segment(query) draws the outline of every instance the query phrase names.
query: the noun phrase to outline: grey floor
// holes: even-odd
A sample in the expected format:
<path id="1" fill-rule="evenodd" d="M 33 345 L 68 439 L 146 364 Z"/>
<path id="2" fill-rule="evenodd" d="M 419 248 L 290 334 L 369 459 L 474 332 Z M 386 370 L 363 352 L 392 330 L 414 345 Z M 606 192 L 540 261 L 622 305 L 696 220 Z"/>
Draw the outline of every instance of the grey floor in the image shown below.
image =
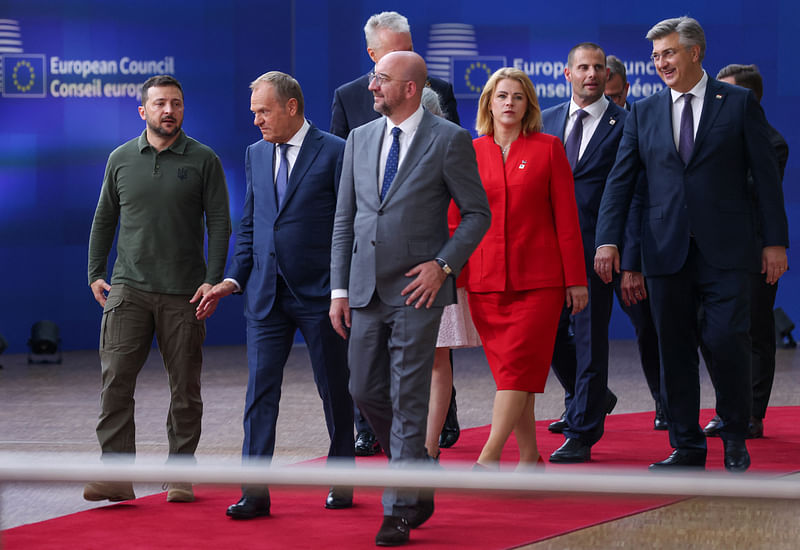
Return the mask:
<path id="1" fill-rule="evenodd" d="M 99 408 L 99 366 L 96 351 L 65 352 L 62 365 L 27 365 L 27 355 L 0 355 L 0 452 L 17 457 L 43 452 L 96 457 L 98 451 L 94 428 Z M 655 548 L 688 547 L 660 541 L 677 528 L 696 535 L 688 548 L 732 548 L 745 547 L 796 548 L 800 537 L 798 502 L 764 501 L 718 501 L 711 499 L 693 499 L 683 503 L 573 533 L 530 546 L 534 548 Z M 199 459 L 240 462 L 241 422 L 247 374 L 244 347 L 208 347 L 205 352 L 203 391 L 205 406 L 203 432 L 197 454 Z M 327 451 L 327 435 L 305 348 L 295 346 L 285 372 L 277 438 L 275 463 L 289 463 L 324 455 Z M 83 501 L 79 484 L 39 484 L 15 482 L 0 486 L 0 528 L 5 529 L 99 506 Z M 141 456 L 164 458 L 167 452 L 164 424 L 168 402 L 166 378 L 158 353 L 154 351 L 139 377 L 136 396 L 137 447 Z M 481 349 L 456 350 L 455 384 L 458 390 L 459 419 L 463 428 L 489 424 L 494 385 Z M 620 398 L 615 413 L 651 411 L 653 407 L 632 341 L 611 342 L 609 385 Z M 800 355 L 793 350 L 779 350 L 776 380 L 770 405 L 798 405 Z M 551 373 L 545 393 L 536 398 L 536 416 L 541 419 L 558 417 L 563 407 L 563 392 Z M 714 407 L 713 393 L 707 376 L 702 368 L 702 407 Z M 160 485 L 136 485 L 137 496 L 161 491 Z M 743 531 L 759 533 L 758 542 L 730 534 Z M 749 530 L 748 521 L 757 523 Z"/>

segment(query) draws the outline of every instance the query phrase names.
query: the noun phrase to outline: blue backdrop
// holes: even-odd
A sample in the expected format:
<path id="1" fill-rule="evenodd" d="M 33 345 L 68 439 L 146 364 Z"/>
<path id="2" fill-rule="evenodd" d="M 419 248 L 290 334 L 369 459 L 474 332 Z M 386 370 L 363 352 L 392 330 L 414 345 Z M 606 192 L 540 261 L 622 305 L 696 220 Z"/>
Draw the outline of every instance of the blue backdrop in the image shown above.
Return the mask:
<path id="1" fill-rule="evenodd" d="M 797 234 L 798 206 L 798 136 L 800 74 L 794 69 L 793 47 L 800 28 L 795 0 L 695 2 L 675 1 L 668 7 L 628 4 L 616 14 L 605 4 L 576 0 L 567 4 L 528 1 L 501 9 L 473 0 L 455 3 L 352 1 L 330 3 L 320 0 L 273 1 L 147 0 L 108 2 L 96 0 L 5 0 L 0 8 L 0 59 L 3 72 L 0 92 L 0 332 L 9 342 L 11 352 L 23 352 L 33 323 L 46 318 L 60 325 L 64 349 L 94 348 L 97 344 L 101 312 L 86 284 L 87 239 L 108 152 L 142 131 L 134 90 L 155 72 L 172 72 L 184 85 L 186 108 L 184 127 L 188 134 L 212 147 L 222 159 L 228 182 L 235 231 L 244 197 L 243 153 L 247 145 L 261 138 L 249 111 L 249 82 L 268 69 L 290 72 L 299 80 L 305 93 L 307 118 L 323 129 L 328 129 L 333 89 L 371 69 L 361 28 L 371 14 L 396 8 L 410 19 L 415 49 L 427 59 L 431 72 L 454 82 L 463 127 L 473 126 L 477 93 L 490 70 L 503 65 L 516 65 L 532 75 L 543 108 L 565 100 L 571 92 L 562 75 L 568 48 L 581 41 L 595 41 L 627 63 L 633 100 L 654 92 L 662 85 L 648 59 L 651 47 L 643 35 L 659 19 L 687 14 L 701 21 L 709 44 L 704 66 L 712 76 L 727 63 L 757 63 L 765 78 L 764 108 L 770 121 L 788 140 L 791 152 L 784 187 L 793 243 Z M 245 340 L 241 298 L 226 299 L 209 322 L 207 344 L 238 344 Z M 781 281 L 777 302 L 794 318 L 800 318 L 796 275 L 790 271 Z M 619 311 L 612 321 L 612 337 L 632 337 L 632 330 Z M 790 249 L 790 265 L 795 265 L 796 254 Z"/>

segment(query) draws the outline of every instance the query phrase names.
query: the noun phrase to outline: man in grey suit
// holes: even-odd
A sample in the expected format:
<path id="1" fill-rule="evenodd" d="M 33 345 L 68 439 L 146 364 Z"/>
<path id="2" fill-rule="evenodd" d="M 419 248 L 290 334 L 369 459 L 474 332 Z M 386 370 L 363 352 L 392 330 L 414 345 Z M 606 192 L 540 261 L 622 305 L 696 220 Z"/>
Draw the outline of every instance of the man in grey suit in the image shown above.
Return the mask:
<path id="1" fill-rule="evenodd" d="M 443 306 L 455 302 L 455 278 L 490 225 L 490 213 L 486 195 L 481 183 L 469 132 L 422 109 L 419 101 L 428 74 L 423 59 L 414 52 L 387 53 L 377 64 L 370 80 L 375 110 L 386 116 L 351 131 L 346 144 L 333 233 L 331 268 L 332 298 L 330 316 L 334 329 L 344 338 L 350 338 L 351 395 L 368 420 L 394 467 L 421 465 L 426 458 L 424 445 L 434 350 Z M 419 526 L 433 514 L 433 492 L 387 488 L 383 494 L 384 520 L 375 540 L 377 545 L 400 545 L 409 541 L 409 529 Z M 459 208 L 462 220 L 450 238 L 446 213 L 452 198 Z"/>

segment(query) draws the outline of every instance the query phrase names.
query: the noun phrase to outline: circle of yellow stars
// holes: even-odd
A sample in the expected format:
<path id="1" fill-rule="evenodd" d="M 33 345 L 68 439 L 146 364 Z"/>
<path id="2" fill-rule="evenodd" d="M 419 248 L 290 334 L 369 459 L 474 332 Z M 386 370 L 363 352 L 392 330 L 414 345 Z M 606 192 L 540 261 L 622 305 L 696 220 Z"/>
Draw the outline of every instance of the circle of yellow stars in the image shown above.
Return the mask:
<path id="1" fill-rule="evenodd" d="M 13 83 L 18 90 L 22 92 L 27 92 L 32 88 L 35 82 L 35 73 L 31 64 L 26 60 L 20 60 L 15 66 L 12 73 Z M 19 79 L 19 72 L 21 67 L 27 68 L 29 75 L 29 81 L 24 85 L 20 84 Z"/>
<path id="2" fill-rule="evenodd" d="M 470 90 L 476 93 L 480 93 L 483 89 L 483 85 L 478 86 L 472 82 L 471 73 L 474 71 L 482 69 L 486 74 L 486 81 L 491 76 L 492 72 L 486 64 L 481 62 L 474 62 L 469 65 L 465 71 L 464 77 L 466 85 Z"/>

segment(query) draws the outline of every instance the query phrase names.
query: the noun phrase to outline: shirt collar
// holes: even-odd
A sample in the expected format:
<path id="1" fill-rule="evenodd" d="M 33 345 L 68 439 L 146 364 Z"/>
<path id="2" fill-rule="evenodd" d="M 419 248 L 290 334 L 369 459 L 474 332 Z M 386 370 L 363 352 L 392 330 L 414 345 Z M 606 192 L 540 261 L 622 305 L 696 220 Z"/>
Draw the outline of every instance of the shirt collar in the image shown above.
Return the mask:
<path id="1" fill-rule="evenodd" d="M 184 154 L 188 141 L 187 137 L 183 130 L 181 129 L 176 140 L 168 147 L 164 150 L 170 150 L 177 154 Z M 152 145 L 148 142 L 146 134 L 148 131 L 144 130 L 138 139 L 138 148 L 140 153 L 144 152 L 147 148 L 152 148 Z"/>
<path id="2" fill-rule="evenodd" d="M 707 86 L 708 80 L 708 76 L 704 69 L 703 74 L 701 78 L 697 84 L 687 93 L 691 93 L 695 98 L 704 98 Z M 673 104 L 681 97 L 683 96 L 683 93 L 670 89 Z"/>
<path id="3" fill-rule="evenodd" d="M 301 127 L 286 143 L 292 146 L 300 147 L 302 144 L 307 134 L 310 129 L 310 124 L 305 118 L 303 124 Z"/>
<path id="4" fill-rule="evenodd" d="M 600 98 L 591 104 L 583 108 L 578 106 L 572 98 L 570 101 L 569 112 L 569 116 L 572 116 L 577 110 L 582 109 L 594 118 L 600 118 L 608 107 L 609 100 L 602 94 Z"/>
<path id="5" fill-rule="evenodd" d="M 396 125 L 387 117 L 385 117 L 386 121 L 386 131 L 388 135 L 395 126 L 399 127 L 404 134 L 411 135 L 415 132 L 419 125 L 424 114 L 424 110 L 421 104 L 420 104 L 417 110 L 410 116 L 398 125 Z"/>

